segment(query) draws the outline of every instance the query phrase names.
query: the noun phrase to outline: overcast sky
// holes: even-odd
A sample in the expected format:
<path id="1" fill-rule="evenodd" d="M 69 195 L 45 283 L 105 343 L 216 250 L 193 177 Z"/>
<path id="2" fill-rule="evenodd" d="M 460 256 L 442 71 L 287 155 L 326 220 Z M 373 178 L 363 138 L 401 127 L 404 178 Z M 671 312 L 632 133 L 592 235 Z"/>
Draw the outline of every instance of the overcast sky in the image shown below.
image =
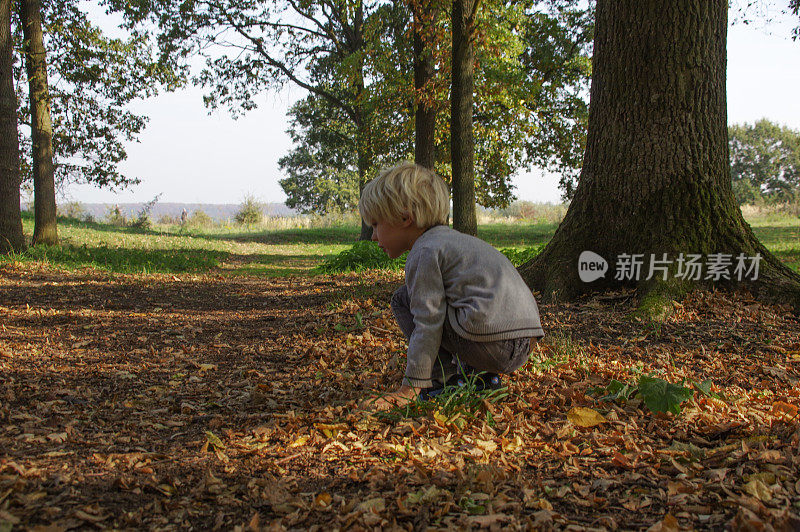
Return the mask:
<path id="1" fill-rule="evenodd" d="M 150 116 L 150 121 L 139 142 L 128 147 L 128 160 L 121 166 L 123 173 L 141 178 L 141 184 L 118 193 L 86 186 L 73 186 L 68 189 L 66 199 L 89 203 L 120 203 L 148 201 L 161 192 L 161 202 L 206 203 L 239 203 L 248 192 L 267 202 L 282 202 L 286 199 L 277 181 L 282 177 L 277 162 L 291 147 L 285 114 L 291 103 L 304 95 L 299 89 L 264 96 L 258 109 L 235 121 L 222 110 L 209 114 L 203 105 L 201 90 L 190 88 L 174 93 L 167 93 L 134 105 L 135 112 Z M 800 129 L 800 41 L 791 41 L 791 29 L 796 20 L 786 17 L 780 17 L 769 26 L 736 24 L 729 28 L 728 49 L 728 123 L 753 122 L 763 117 L 795 129 Z M 560 197 L 557 176 L 543 176 L 540 170 L 514 178 L 519 199 L 541 202 L 558 202 Z"/>

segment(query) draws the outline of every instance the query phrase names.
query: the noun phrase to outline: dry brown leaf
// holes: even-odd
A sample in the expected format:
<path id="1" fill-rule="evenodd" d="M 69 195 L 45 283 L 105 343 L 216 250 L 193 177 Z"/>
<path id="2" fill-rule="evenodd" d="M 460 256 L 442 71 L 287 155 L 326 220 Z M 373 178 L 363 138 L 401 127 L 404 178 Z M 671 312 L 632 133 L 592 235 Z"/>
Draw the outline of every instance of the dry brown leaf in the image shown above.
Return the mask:
<path id="1" fill-rule="evenodd" d="M 754 479 L 745 484 L 744 489 L 745 492 L 755 497 L 764 502 L 770 502 L 772 499 L 772 491 L 765 483 L 758 479 Z"/>
<path id="2" fill-rule="evenodd" d="M 679 524 L 676 518 L 672 514 L 667 513 L 662 521 L 656 523 L 647 530 L 647 532 L 678 532 L 680 529 Z"/>
<path id="3" fill-rule="evenodd" d="M 587 407 L 574 407 L 567 413 L 567 419 L 572 423 L 577 426 L 588 428 L 596 426 L 601 424 L 607 422 L 604 416 L 595 410 Z"/>

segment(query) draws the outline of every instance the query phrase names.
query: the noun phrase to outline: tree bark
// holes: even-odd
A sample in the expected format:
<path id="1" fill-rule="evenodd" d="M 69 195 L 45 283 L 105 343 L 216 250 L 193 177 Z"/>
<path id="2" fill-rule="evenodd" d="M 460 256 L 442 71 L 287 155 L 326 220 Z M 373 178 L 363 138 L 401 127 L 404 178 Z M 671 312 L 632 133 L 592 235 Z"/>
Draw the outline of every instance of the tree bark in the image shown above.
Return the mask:
<path id="1" fill-rule="evenodd" d="M 754 236 L 734 200 L 731 188 L 728 155 L 726 103 L 726 56 L 727 0 L 677 0 L 668 3 L 655 0 L 598 0 L 587 145 L 578 187 L 567 214 L 543 252 L 519 269 L 526 280 L 546 300 L 571 299 L 590 291 L 628 286 L 636 287 L 643 303 L 649 294 L 679 295 L 698 283 L 675 279 L 672 265 L 673 281 L 645 280 L 649 260 L 645 262 L 640 280 L 616 279 L 620 253 L 675 258 L 680 254 L 718 254 L 762 256 L 759 280 L 740 284 L 769 299 L 789 300 L 798 308 L 800 304 L 799 276 L 777 260 Z M 604 277 L 589 283 L 580 281 L 577 258 L 586 249 L 605 257 L 610 266 Z M 720 286 L 719 281 L 698 284 Z"/>
<path id="2" fill-rule="evenodd" d="M 430 169 L 434 169 L 435 159 L 434 139 L 436 116 L 436 107 L 430 96 L 426 95 L 426 91 L 432 91 L 432 82 L 435 73 L 433 51 L 432 53 L 434 27 L 436 15 L 436 10 L 427 0 L 412 3 L 413 15 L 413 31 L 415 110 L 415 163 Z"/>
<path id="3" fill-rule="evenodd" d="M 359 198 L 368 180 L 368 174 L 372 167 L 371 152 L 369 142 L 370 138 L 368 122 L 359 114 L 359 120 L 357 125 L 358 165 L 359 189 Z M 372 237 L 372 226 L 367 224 L 362 218 L 359 240 L 370 240 Z"/>
<path id="4" fill-rule="evenodd" d="M 473 99 L 474 81 L 474 59 L 473 46 L 474 18 L 479 0 L 452 0 L 452 75 L 451 98 L 451 150 L 452 172 L 453 228 L 466 234 L 477 235 L 477 226 L 474 175 Z"/>
<path id="5" fill-rule="evenodd" d="M 20 0 L 20 17 L 23 29 L 26 68 L 29 84 L 29 95 L 31 111 L 31 128 L 33 163 L 35 222 L 33 244 L 45 243 L 53 245 L 58 243 L 56 211 L 52 134 L 52 126 L 50 110 L 50 100 L 47 76 L 46 53 L 43 36 L 41 5 L 40 0 Z"/>
<path id="6" fill-rule="evenodd" d="M 17 123 L 17 101 L 13 81 L 13 57 L 11 31 L 11 8 L 12 0 L 0 0 L 0 253 L 22 250 L 24 243 L 20 209 L 20 164 Z"/>

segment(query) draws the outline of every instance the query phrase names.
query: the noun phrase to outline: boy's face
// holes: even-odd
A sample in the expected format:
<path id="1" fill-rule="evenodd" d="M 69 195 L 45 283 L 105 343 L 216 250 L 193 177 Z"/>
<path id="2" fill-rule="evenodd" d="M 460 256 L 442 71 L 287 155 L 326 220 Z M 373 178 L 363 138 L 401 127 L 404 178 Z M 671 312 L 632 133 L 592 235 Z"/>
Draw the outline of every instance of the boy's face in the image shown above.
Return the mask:
<path id="1" fill-rule="evenodd" d="M 397 258 L 406 251 L 410 250 L 413 243 L 418 235 L 414 224 L 412 218 L 406 218 L 399 224 L 392 224 L 383 221 L 373 222 L 371 225 L 373 229 L 372 240 L 378 242 L 380 248 L 391 258 Z"/>

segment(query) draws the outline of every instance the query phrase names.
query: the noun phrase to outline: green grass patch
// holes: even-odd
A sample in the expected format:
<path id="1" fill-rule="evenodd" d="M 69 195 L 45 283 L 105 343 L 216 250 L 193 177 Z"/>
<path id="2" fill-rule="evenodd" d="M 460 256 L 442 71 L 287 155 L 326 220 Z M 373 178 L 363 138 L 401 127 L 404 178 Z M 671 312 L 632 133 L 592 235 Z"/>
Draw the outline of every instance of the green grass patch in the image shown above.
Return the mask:
<path id="1" fill-rule="evenodd" d="M 93 267 L 120 273 L 158 272 L 171 273 L 217 271 L 224 274 L 265 276 L 312 275 L 325 272 L 354 271 L 373 269 L 402 270 L 403 259 L 390 259 L 372 243 L 356 244 L 361 227 L 356 223 L 304 228 L 281 226 L 289 222 L 277 220 L 250 229 L 233 225 L 217 225 L 198 227 L 155 224 L 149 228 L 121 227 L 113 224 L 83 221 L 72 218 L 59 218 L 60 249 L 36 248 L 14 256 L 0 257 L 0 261 L 44 261 L 63 268 Z M 538 253 L 555 232 L 557 223 L 520 221 L 512 223 L 491 223 L 478 226 L 479 237 L 501 250 L 518 267 Z M 800 221 L 796 216 L 771 214 L 747 218 L 755 234 L 778 258 L 796 271 L 800 271 Z M 33 215 L 26 211 L 23 215 L 23 227 L 29 239 L 33 230 Z"/>
<path id="2" fill-rule="evenodd" d="M 493 223 L 478 226 L 478 237 L 498 248 L 513 247 L 528 248 L 542 244 L 546 244 L 553 236 L 558 226 L 554 223 L 541 223 L 521 221 L 514 223 Z"/>
<path id="3" fill-rule="evenodd" d="M 485 407 L 485 401 L 491 404 L 496 403 L 509 396 L 507 388 L 503 387 L 495 390 L 485 389 L 479 390 L 477 385 L 480 375 L 465 376 L 465 386 L 447 386 L 442 393 L 430 400 L 423 400 L 418 398 L 402 406 L 396 406 L 388 410 L 374 413 L 376 417 L 382 421 L 394 423 L 404 419 L 414 418 L 431 415 L 443 425 L 461 429 L 469 422 L 485 415 L 490 426 L 494 424 L 491 414 Z"/>
<path id="4" fill-rule="evenodd" d="M 126 273 L 174 273 L 206 271 L 216 266 L 228 254 L 204 250 L 115 248 L 103 245 L 94 247 L 66 245 L 57 246 L 37 245 L 20 254 L 13 254 L 0 260 L 31 261 L 38 261 L 56 264 L 67 269 L 74 269 L 84 267 L 91 267 L 111 272 Z"/>
<path id="5" fill-rule="evenodd" d="M 325 259 L 315 270 L 320 273 L 334 273 L 370 270 L 389 270 L 398 271 L 404 268 L 407 256 L 407 252 L 395 259 L 391 259 L 375 242 L 367 241 L 360 241 L 336 255 Z M 499 249 L 515 266 L 519 266 L 537 255 L 543 249 L 544 243 L 530 247 L 514 247 Z"/>
<path id="6" fill-rule="evenodd" d="M 384 251 L 380 249 L 377 243 L 370 241 L 358 241 L 349 248 L 344 250 L 332 257 L 325 259 L 315 270 L 321 273 L 335 273 L 352 271 L 375 270 L 400 270 L 404 268 L 407 256 L 407 252 L 395 259 L 391 259 Z"/>
<path id="7" fill-rule="evenodd" d="M 509 247 L 500 249 L 501 252 L 511 261 L 514 266 L 518 267 L 532 259 L 541 252 L 545 246 L 544 242 L 530 247 Z"/>
<path id="8" fill-rule="evenodd" d="M 748 220 L 755 235 L 776 257 L 793 270 L 800 272 L 800 219 L 794 216 L 773 214 L 766 216 L 754 218 Z"/>

